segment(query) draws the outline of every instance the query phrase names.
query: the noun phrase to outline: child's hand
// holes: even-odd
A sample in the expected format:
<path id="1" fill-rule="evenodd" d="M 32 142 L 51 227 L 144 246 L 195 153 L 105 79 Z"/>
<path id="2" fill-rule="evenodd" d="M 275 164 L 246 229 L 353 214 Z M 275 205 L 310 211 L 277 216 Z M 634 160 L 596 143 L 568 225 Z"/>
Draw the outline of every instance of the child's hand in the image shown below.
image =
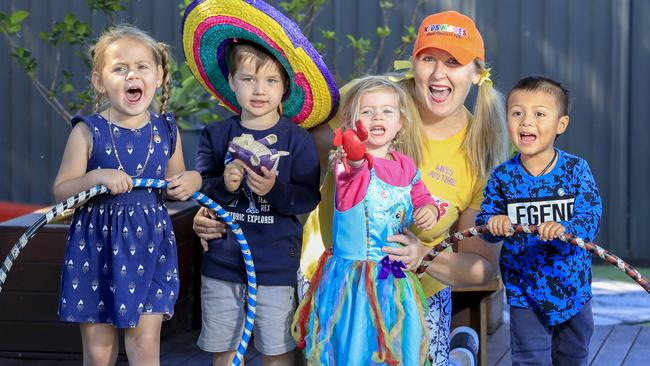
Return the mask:
<path id="1" fill-rule="evenodd" d="M 545 241 L 549 241 L 559 237 L 560 235 L 565 233 L 565 227 L 557 222 L 551 221 L 547 221 L 549 222 L 545 222 L 538 226 L 538 233 L 540 240 Z"/>
<path id="2" fill-rule="evenodd" d="M 202 180 L 201 175 L 195 171 L 191 170 L 189 171 L 185 171 L 166 179 L 168 183 L 166 192 L 168 196 L 176 200 L 186 200 L 192 196 L 200 188 Z"/>
<path id="3" fill-rule="evenodd" d="M 345 151 L 339 146 L 329 151 L 328 156 L 328 168 L 330 171 L 334 171 L 335 167 L 340 163 L 341 163 L 346 156 Z"/>
<path id="4" fill-rule="evenodd" d="M 116 169 L 97 169 L 92 171 L 92 174 L 94 174 L 98 184 L 104 186 L 110 190 L 110 194 L 116 195 L 132 191 L 132 180 L 130 176 L 124 172 L 120 170 Z"/>
<path id="5" fill-rule="evenodd" d="M 504 236 L 508 237 L 513 235 L 512 224 L 508 216 L 504 215 L 497 215 L 491 217 L 488 221 L 487 226 L 490 231 L 493 235 L 500 236 Z"/>
<path id="6" fill-rule="evenodd" d="M 345 154 L 345 158 L 343 161 L 345 167 L 345 171 L 349 173 L 350 166 L 357 167 L 361 166 L 364 160 L 367 160 L 369 169 L 372 169 L 373 165 L 372 155 L 368 153 L 367 148 L 364 142 L 368 137 L 368 131 L 364 128 L 363 124 L 359 119 L 355 123 L 356 130 L 348 127 L 344 132 L 341 128 L 337 128 L 334 132 L 333 145 L 342 149 Z"/>
<path id="7" fill-rule="evenodd" d="M 258 175 L 251 169 L 246 166 L 244 166 L 247 173 L 247 184 L 250 188 L 252 192 L 260 196 L 265 196 L 273 187 L 275 183 L 277 177 L 275 172 L 267 169 L 266 167 L 261 167 L 262 175 Z"/>
<path id="8" fill-rule="evenodd" d="M 244 168 L 245 164 L 236 159 L 225 166 L 224 173 L 223 173 L 225 185 L 229 192 L 233 193 L 239 188 L 243 179 L 244 173 Z"/>
<path id="9" fill-rule="evenodd" d="M 431 205 L 427 205 L 417 209 L 414 213 L 414 219 L 415 223 L 420 229 L 424 231 L 432 229 L 438 221 L 438 210 L 435 206 Z"/>

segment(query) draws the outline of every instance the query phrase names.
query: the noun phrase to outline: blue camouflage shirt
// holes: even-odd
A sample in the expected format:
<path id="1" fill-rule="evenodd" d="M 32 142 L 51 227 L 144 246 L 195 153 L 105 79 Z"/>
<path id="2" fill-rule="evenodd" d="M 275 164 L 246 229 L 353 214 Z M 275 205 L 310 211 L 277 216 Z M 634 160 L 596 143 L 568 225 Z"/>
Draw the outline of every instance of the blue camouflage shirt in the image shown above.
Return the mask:
<path id="1" fill-rule="evenodd" d="M 540 224 L 546 221 L 554 221 L 563 225 L 566 232 L 582 238 L 586 241 L 593 241 L 598 231 L 603 208 L 596 184 L 586 161 L 558 149 L 558 161 L 552 171 L 539 177 L 530 176 L 522 167 L 519 154 L 495 169 L 486 185 L 481 211 L 476 220 L 477 225 L 485 225 L 493 215 L 507 215 L 513 224 Z M 576 246 L 557 240 L 541 241 L 537 235 L 526 235 L 516 234 L 507 238 L 485 235 L 484 239 L 491 242 L 504 241 L 499 261 L 509 305 L 534 309 L 551 325 L 557 325 L 576 315 L 591 298 L 591 253 Z"/>

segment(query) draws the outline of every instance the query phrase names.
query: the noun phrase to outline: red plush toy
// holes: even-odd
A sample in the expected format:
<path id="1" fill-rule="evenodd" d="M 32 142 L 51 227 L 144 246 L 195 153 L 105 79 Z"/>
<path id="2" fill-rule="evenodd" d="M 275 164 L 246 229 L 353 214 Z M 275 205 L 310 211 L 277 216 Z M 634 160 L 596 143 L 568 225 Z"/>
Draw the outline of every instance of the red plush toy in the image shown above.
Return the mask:
<path id="1" fill-rule="evenodd" d="M 341 128 L 336 128 L 334 136 L 333 145 L 337 147 L 342 147 L 347 156 L 343 161 L 347 173 L 350 170 L 349 161 L 359 161 L 365 158 L 368 163 L 368 168 L 372 170 L 373 164 L 372 155 L 368 153 L 364 142 L 368 137 L 368 132 L 363 126 L 360 120 L 355 122 L 356 130 L 349 128 L 342 131 Z"/>

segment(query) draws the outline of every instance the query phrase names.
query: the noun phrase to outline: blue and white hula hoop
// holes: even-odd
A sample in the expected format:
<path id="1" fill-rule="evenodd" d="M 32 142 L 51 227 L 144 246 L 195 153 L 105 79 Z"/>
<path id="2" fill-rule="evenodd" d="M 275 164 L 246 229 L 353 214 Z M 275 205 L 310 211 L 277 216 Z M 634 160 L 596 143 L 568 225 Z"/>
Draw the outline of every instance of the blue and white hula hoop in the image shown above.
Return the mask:
<path id="1" fill-rule="evenodd" d="M 249 246 L 240 227 L 224 209 L 210 198 L 199 192 L 195 192 L 191 197 L 204 206 L 212 210 L 223 220 L 239 242 L 247 273 L 247 310 L 244 330 L 232 365 L 239 366 L 243 360 L 245 352 L 251 337 L 255 319 L 257 290 L 255 269 Z M 32 237 L 44 226 L 65 210 L 96 195 L 109 192 L 106 187 L 99 185 L 70 197 L 64 202 L 58 204 L 38 219 L 16 242 L 0 267 L 0 293 L 6 280 L 8 273 L 21 251 Z M 136 178 L 132 179 L 133 187 L 152 188 L 164 188 L 168 185 L 165 180 Z"/>

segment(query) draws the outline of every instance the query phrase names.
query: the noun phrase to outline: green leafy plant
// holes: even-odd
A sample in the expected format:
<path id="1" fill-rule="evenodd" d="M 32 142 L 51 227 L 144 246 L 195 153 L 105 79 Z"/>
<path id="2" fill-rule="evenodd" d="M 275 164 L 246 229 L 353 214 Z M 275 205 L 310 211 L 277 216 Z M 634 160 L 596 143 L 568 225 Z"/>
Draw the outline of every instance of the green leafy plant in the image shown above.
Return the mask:
<path id="1" fill-rule="evenodd" d="M 292 18 L 299 26 L 303 32 L 312 42 L 316 50 L 329 60 L 330 69 L 338 82 L 343 82 L 366 73 L 386 72 L 392 70 L 391 66 L 382 71 L 378 70 L 380 59 L 387 56 L 384 53 L 385 43 L 389 36 L 395 35 L 389 25 L 390 18 L 394 9 L 394 2 L 390 0 L 381 0 L 377 3 L 382 12 L 382 24 L 375 29 L 376 42 L 366 37 L 361 37 L 350 34 L 346 34 L 344 38 L 347 42 L 343 44 L 338 43 L 341 41 L 335 31 L 326 29 L 320 29 L 320 41 L 312 40 L 311 34 L 314 22 L 324 5 L 328 3 L 328 0 L 292 0 L 290 1 L 280 1 L 278 5 L 288 17 Z M 403 58 L 417 36 L 417 31 L 415 23 L 420 10 L 426 0 L 416 0 L 411 13 L 410 22 L 401 33 L 399 46 L 394 50 L 393 58 L 398 59 Z M 353 49 L 353 71 L 347 75 L 340 75 L 336 68 L 336 56 L 346 47 Z"/>
<path id="2" fill-rule="evenodd" d="M 58 73 L 54 75 L 48 86 L 41 78 L 39 63 L 28 48 L 22 46 L 17 43 L 19 33 L 22 28 L 22 22 L 30 15 L 27 11 L 19 10 L 9 15 L 0 12 L 0 32 L 5 36 L 11 49 L 11 54 L 29 77 L 36 90 L 57 113 L 68 123 L 72 115 L 68 107 L 83 105 L 88 92 L 87 90 L 80 92 L 80 96 L 74 100 L 69 101 L 67 97 L 74 92 L 74 88 L 69 82 L 73 74 L 63 69 L 61 73 L 63 77 L 62 83 L 57 80 Z M 82 24 L 75 20 L 73 15 L 68 15 L 64 21 L 55 23 L 52 32 L 39 34 L 40 38 L 49 44 L 55 46 L 70 38 L 70 42 L 77 44 L 83 44 L 87 36 L 87 24 Z M 58 69 L 60 55 L 57 51 L 54 68 Z M 72 25 L 79 26 L 79 31 L 69 31 Z M 63 99 L 59 99 L 59 95 L 64 95 Z"/>
<path id="3" fill-rule="evenodd" d="M 306 37 L 310 38 L 312 27 L 315 20 L 321 9 L 330 0 L 292 0 L 290 1 L 283 1 L 279 3 L 279 7 L 283 9 L 284 12 L 298 24 L 299 24 L 303 33 Z"/>
<path id="4" fill-rule="evenodd" d="M 363 73 L 365 65 L 365 61 L 366 55 L 369 51 L 371 46 L 371 42 L 369 39 L 360 37 L 356 38 L 352 35 L 348 34 L 346 36 L 349 41 L 349 46 L 354 49 L 355 55 L 354 59 L 354 63 L 355 69 L 351 77 L 352 78 L 356 77 Z"/>
<path id="5" fill-rule="evenodd" d="M 85 51 L 94 37 L 90 25 L 78 19 L 72 14 L 66 15 L 62 21 L 55 22 L 50 31 L 38 33 L 40 40 L 55 51 L 55 57 L 48 59 L 44 66 L 55 72 L 46 73 L 37 59 L 29 49 L 31 45 L 24 44 L 25 38 L 19 37 L 23 22 L 30 14 L 24 10 L 18 10 L 11 14 L 0 13 L 0 32 L 4 35 L 11 50 L 11 54 L 26 73 L 37 91 L 61 118 L 68 124 L 72 116 L 92 106 L 94 99 L 94 91 L 88 82 L 82 89 L 74 85 L 74 73 L 60 67 L 60 45 L 67 45 L 73 49 L 75 55 L 83 60 L 89 71 L 91 63 Z M 381 0 L 377 2 L 382 14 L 382 24 L 375 29 L 375 39 L 347 34 L 341 39 L 334 30 L 322 29 L 313 37 L 311 35 L 315 21 L 323 8 L 330 0 L 292 0 L 276 2 L 285 14 L 296 22 L 308 38 L 318 38 L 311 41 L 315 48 L 329 60 L 330 69 L 339 83 L 366 73 L 377 73 L 381 57 L 386 57 L 384 50 L 386 40 L 396 34 L 389 26 L 389 21 L 394 9 L 394 2 L 390 0 Z M 181 127 L 188 128 L 218 120 L 221 108 L 218 103 L 197 81 L 184 63 L 178 66 L 174 62 L 171 66 L 172 72 L 172 86 L 168 110 L 174 113 Z M 403 58 L 417 35 L 417 30 L 414 24 L 420 9 L 426 0 L 417 0 L 412 10 L 410 24 L 400 33 L 400 44 L 395 50 L 393 55 L 395 59 Z M 116 14 L 126 9 L 124 4 L 130 0 L 86 0 L 88 6 L 95 13 L 102 13 L 106 18 L 109 25 L 115 24 Z M 345 48 L 352 48 L 354 69 L 347 75 L 339 75 L 336 68 L 337 56 Z M 180 17 L 192 0 L 181 0 L 178 6 Z M 382 72 L 391 71 L 390 66 Z"/>
<path id="6" fill-rule="evenodd" d="M 94 36 L 89 24 L 80 20 L 73 14 L 66 15 L 62 21 L 55 22 L 50 31 L 38 33 L 39 39 L 54 51 L 55 57 L 40 61 L 33 55 L 28 46 L 38 46 L 22 44 L 25 38 L 20 37 L 23 22 L 30 14 L 24 10 L 18 10 L 9 15 L 0 12 L 0 32 L 4 35 L 11 50 L 11 54 L 26 73 L 37 91 L 61 118 L 64 122 L 69 124 L 72 116 L 90 108 L 94 103 L 94 91 L 90 83 L 86 83 L 81 89 L 73 84 L 74 74 L 70 71 L 60 67 L 60 46 L 67 45 L 74 50 L 74 55 L 80 58 L 87 67 L 90 74 L 91 63 L 85 51 L 93 40 Z M 221 108 L 218 104 L 190 73 L 184 63 L 178 67 L 176 63 L 171 62 L 172 84 L 168 110 L 174 113 L 181 128 L 190 128 L 194 126 L 208 123 L 220 119 L 216 112 Z M 129 0 L 87 0 L 88 7 L 95 13 L 100 12 L 106 17 L 108 26 L 115 24 L 116 13 L 127 9 L 124 5 Z M 181 11 L 191 1 L 185 0 L 180 6 Z"/>
<path id="7" fill-rule="evenodd" d="M 172 92 L 169 101 L 169 110 L 173 112 L 177 120 L 179 127 L 187 129 L 221 120 L 221 116 L 216 113 L 220 108 L 215 98 L 208 94 L 201 84 L 195 78 L 186 64 L 178 66 L 173 61 L 172 66 L 172 83 L 171 88 Z"/>

